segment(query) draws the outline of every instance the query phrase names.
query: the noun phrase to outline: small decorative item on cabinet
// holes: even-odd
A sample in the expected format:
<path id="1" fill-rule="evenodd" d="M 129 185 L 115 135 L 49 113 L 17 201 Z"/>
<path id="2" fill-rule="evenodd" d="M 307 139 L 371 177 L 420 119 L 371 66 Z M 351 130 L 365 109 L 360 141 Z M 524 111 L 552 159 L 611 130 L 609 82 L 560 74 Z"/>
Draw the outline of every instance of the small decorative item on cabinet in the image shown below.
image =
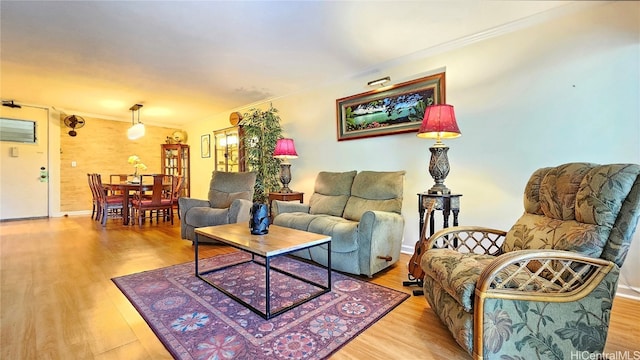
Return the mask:
<path id="1" fill-rule="evenodd" d="M 187 133 L 183 130 L 177 130 L 172 133 L 172 137 L 175 142 L 176 143 L 181 144 L 186 142 L 188 137 Z"/>

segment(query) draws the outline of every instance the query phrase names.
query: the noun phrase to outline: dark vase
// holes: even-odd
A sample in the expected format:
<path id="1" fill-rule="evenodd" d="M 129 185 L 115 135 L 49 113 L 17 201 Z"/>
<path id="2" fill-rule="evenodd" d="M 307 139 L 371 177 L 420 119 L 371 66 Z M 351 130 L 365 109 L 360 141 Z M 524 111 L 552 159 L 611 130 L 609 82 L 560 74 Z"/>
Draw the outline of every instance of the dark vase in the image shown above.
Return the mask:
<path id="1" fill-rule="evenodd" d="M 268 215 L 268 208 L 266 204 L 255 202 L 251 209 L 251 215 L 249 223 L 249 227 L 251 231 L 251 234 L 258 235 L 263 235 L 268 233 L 269 220 Z"/>

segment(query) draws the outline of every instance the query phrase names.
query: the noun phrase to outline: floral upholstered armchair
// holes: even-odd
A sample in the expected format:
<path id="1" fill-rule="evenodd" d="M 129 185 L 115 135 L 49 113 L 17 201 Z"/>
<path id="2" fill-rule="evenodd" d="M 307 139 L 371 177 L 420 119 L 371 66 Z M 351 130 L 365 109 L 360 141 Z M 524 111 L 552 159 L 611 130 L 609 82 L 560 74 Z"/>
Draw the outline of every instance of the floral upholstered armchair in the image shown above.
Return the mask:
<path id="1" fill-rule="evenodd" d="M 568 359 L 578 351 L 596 355 L 603 352 L 607 336 L 610 315 L 620 269 L 626 257 L 640 214 L 640 165 L 630 164 L 599 165 L 584 163 L 571 163 L 535 171 L 526 185 L 524 197 L 524 213 L 508 232 L 480 227 L 454 227 L 441 230 L 429 239 L 421 263 L 425 276 L 423 281 L 425 297 L 433 310 L 448 328 L 459 345 L 476 359 Z"/>

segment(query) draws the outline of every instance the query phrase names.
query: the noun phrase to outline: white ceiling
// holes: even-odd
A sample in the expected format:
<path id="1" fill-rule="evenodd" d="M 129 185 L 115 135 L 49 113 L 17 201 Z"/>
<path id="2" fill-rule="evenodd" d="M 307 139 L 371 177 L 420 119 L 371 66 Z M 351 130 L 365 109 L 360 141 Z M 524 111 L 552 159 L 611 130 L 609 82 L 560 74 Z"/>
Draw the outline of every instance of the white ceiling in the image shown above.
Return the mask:
<path id="1" fill-rule="evenodd" d="M 479 0 L 435 1 L 84 1 L 2 1 L 0 5 L 0 83 L 1 98 L 24 104 L 51 106 L 67 114 L 90 115 L 113 119 L 131 120 L 130 107 L 136 103 L 143 104 L 141 119 L 150 124 L 177 126 L 186 122 L 200 120 L 263 100 L 297 92 L 316 84 L 366 73 L 387 62 L 532 17 L 536 14 L 554 12 L 571 1 L 499 1 Z"/>

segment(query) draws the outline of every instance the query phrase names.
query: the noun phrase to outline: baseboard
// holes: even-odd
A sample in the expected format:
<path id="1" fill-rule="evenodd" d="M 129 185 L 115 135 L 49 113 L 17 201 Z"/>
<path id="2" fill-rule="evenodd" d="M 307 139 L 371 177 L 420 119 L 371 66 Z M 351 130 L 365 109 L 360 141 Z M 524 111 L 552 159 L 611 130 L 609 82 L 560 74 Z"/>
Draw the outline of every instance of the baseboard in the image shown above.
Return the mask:
<path id="1" fill-rule="evenodd" d="M 411 247 L 406 245 L 402 245 L 401 249 L 401 253 L 408 254 L 408 255 L 412 255 L 414 253 L 415 249 L 415 247 Z"/>
<path id="2" fill-rule="evenodd" d="M 56 217 L 75 216 L 81 216 L 89 215 L 89 217 L 92 213 L 92 211 L 90 210 L 84 210 L 80 211 L 75 211 L 65 212 L 55 213 L 50 216 L 52 217 Z"/>
<path id="3" fill-rule="evenodd" d="M 624 285 L 619 283 L 617 289 L 616 296 L 618 296 L 637 301 L 640 301 L 640 289 L 626 285 Z"/>

